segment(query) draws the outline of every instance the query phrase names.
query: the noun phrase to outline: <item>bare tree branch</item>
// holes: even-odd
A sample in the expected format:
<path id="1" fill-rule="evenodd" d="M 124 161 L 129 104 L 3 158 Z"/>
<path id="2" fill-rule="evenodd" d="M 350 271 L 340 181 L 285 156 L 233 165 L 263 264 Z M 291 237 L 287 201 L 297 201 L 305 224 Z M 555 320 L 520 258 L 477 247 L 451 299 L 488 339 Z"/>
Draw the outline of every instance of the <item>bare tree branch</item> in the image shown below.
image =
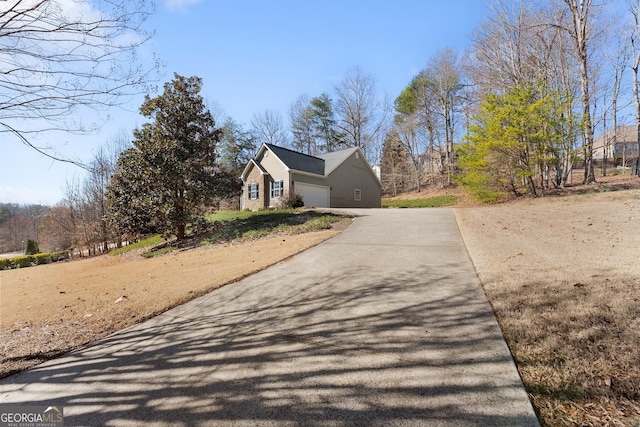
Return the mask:
<path id="1" fill-rule="evenodd" d="M 156 59 L 142 61 L 137 57 L 141 48 L 153 35 L 143 29 L 143 25 L 154 9 L 152 3 L 143 0 L 14 0 L 0 3 L 0 120 L 5 132 L 15 135 L 23 143 L 52 159 L 77 164 L 37 148 L 26 139 L 28 134 L 53 130 L 81 133 L 88 131 L 78 117 L 86 109 L 99 111 L 126 103 L 134 96 L 147 92 L 155 79 L 161 63 Z"/>
<path id="2" fill-rule="evenodd" d="M 18 131 L 3 123 L 0 123 L 0 125 L 4 126 L 5 130 L 4 132 L 9 132 L 17 136 L 20 141 L 27 146 L 39 153 L 55 161 L 69 163 L 84 169 L 90 172 L 90 167 L 83 163 L 79 161 L 66 158 L 52 154 L 49 149 L 38 147 L 33 144 Z"/>

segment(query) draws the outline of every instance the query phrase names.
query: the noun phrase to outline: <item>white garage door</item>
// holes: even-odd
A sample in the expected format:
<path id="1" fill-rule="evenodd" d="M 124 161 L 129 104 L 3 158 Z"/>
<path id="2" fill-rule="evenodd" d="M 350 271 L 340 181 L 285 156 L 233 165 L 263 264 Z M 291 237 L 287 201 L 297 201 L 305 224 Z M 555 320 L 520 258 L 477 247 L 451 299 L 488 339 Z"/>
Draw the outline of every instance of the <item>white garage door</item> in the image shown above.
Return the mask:
<path id="1" fill-rule="evenodd" d="M 295 191 L 302 196 L 305 206 L 321 207 L 330 208 L 330 187 L 308 184 L 299 182 L 295 182 Z"/>

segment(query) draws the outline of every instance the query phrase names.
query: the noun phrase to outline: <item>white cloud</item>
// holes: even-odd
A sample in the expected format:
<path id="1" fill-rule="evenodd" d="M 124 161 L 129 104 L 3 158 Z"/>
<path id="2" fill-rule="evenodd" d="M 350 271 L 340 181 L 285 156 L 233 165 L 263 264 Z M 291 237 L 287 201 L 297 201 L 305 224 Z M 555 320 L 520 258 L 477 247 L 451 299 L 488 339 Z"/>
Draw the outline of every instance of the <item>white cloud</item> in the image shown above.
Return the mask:
<path id="1" fill-rule="evenodd" d="M 165 6 L 168 10 L 173 11 L 186 11 L 190 7 L 197 4 L 202 2 L 202 0 L 165 0 Z"/>

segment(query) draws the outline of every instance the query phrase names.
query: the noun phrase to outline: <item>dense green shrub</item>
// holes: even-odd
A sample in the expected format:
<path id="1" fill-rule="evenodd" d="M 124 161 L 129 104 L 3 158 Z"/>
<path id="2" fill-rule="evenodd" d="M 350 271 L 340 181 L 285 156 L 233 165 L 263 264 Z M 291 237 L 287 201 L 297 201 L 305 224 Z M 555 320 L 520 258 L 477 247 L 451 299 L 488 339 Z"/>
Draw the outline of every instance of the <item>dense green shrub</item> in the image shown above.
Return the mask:
<path id="1" fill-rule="evenodd" d="M 34 260 L 36 265 L 48 264 L 52 262 L 52 257 L 50 253 L 38 253 L 40 254 L 33 255 Z"/>
<path id="2" fill-rule="evenodd" d="M 199 216 L 200 217 L 195 217 L 191 219 L 190 224 L 190 230 L 191 234 L 198 234 L 206 232 L 212 228 L 212 223 L 208 221 L 205 217 Z"/>
<path id="3" fill-rule="evenodd" d="M 69 258 L 71 254 L 67 251 L 57 251 L 59 252 L 54 252 L 50 253 L 52 260 L 52 262 L 56 262 L 65 260 Z"/>
<path id="4" fill-rule="evenodd" d="M 58 251 L 60 252 L 42 253 L 34 255 L 27 255 L 4 259 L 0 259 L 0 270 L 29 267 L 33 265 L 41 265 L 61 261 L 69 258 L 70 256 L 69 252 L 65 251 Z"/>
<path id="5" fill-rule="evenodd" d="M 33 240 L 29 239 L 27 242 L 25 251 L 25 255 L 34 255 L 40 253 L 39 247 L 37 242 Z"/>
<path id="6" fill-rule="evenodd" d="M 13 262 L 14 266 L 14 268 L 22 268 L 31 266 L 34 261 L 34 256 L 32 255 L 23 255 L 25 256 L 21 256 L 10 258 Z"/>

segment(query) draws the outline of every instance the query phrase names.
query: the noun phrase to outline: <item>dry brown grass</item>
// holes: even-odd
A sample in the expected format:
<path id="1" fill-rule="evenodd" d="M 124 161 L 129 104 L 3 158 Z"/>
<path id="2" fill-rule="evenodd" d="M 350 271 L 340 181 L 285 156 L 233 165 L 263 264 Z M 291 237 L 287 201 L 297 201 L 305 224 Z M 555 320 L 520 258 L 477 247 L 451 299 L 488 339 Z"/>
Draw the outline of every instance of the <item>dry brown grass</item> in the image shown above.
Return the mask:
<path id="1" fill-rule="evenodd" d="M 455 210 L 469 252 L 513 354 L 523 380 L 542 423 L 549 426 L 623 426 L 638 425 L 640 415 L 640 190 L 606 191 L 616 188 L 623 180 L 614 178 L 589 187 L 577 186 L 563 196 L 534 200 L 529 199 L 491 207 Z M 624 177 L 623 187 L 629 185 L 640 188 L 640 179 Z"/>
<path id="2" fill-rule="evenodd" d="M 351 219 L 346 219 L 334 224 L 333 230 L 294 235 L 279 235 L 250 242 L 212 246 L 167 254 L 146 260 L 138 254 L 127 254 L 120 256 L 104 256 L 88 259 L 13 270 L 0 271 L 0 378 L 24 369 L 136 323 L 226 284 L 233 282 L 302 251 L 337 234 Z"/>
<path id="3" fill-rule="evenodd" d="M 516 360 L 521 375 L 543 424 L 551 426 L 635 426 L 640 420 L 640 191 L 640 179 L 628 177 L 600 178 L 597 185 L 571 187 L 545 199 L 527 199 L 496 206 L 456 209 L 456 216 L 469 251 Z M 31 366 L 55 355 L 108 334 L 265 267 L 330 237 L 336 230 L 302 235 L 279 237 L 254 242 L 175 253 L 147 260 L 134 256 L 102 257 L 81 261 L 0 272 L 0 376 Z M 402 197 L 429 197 L 460 192 L 451 189 L 426 191 Z M 464 198 L 461 206 L 476 204 Z M 257 255 L 247 263 L 247 253 Z"/>

